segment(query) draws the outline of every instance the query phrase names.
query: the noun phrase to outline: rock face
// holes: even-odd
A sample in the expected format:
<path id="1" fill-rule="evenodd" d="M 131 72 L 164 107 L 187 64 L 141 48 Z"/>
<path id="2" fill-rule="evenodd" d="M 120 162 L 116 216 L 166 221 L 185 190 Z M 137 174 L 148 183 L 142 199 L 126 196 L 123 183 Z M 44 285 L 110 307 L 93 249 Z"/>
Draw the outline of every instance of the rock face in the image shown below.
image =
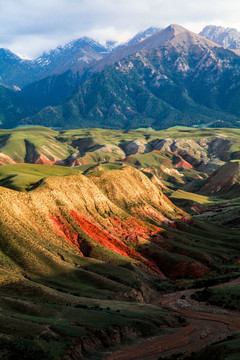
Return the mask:
<path id="1" fill-rule="evenodd" d="M 221 136 L 209 138 L 194 139 L 196 140 L 182 138 L 176 139 L 171 138 L 161 139 L 163 140 L 158 139 L 151 142 L 152 147 L 156 150 L 162 151 L 166 151 L 181 156 L 175 167 L 193 168 L 210 173 L 218 167 L 223 164 L 224 161 L 230 161 L 230 156 L 231 138 Z"/>
<path id="2" fill-rule="evenodd" d="M 35 61 L 38 67 L 43 69 L 47 69 L 48 77 L 52 73 L 62 73 L 70 69 L 79 69 L 83 66 L 85 66 L 93 61 L 99 60 L 103 57 L 108 53 L 108 49 L 96 41 L 88 37 L 84 37 L 77 40 L 71 42 L 62 47 L 61 46 L 55 49 L 48 52 L 44 53 L 39 57 Z"/>
<path id="3" fill-rule="evenodd" d="M 240 33 L 237 29 L 231 28 L 226 28 L 219 26 L 211 25 L 207 25 L 200 33 L 200 35 L 224 47 L 230 49 L 240 49 Z"/>
<path id="4" fill-rule="evenodd" d="M 97 63 L 90 67 L 90 72 L 98 72 L 104 69 L 105 66 L 114 64 L 116 62 L 122 60 L 122 59 L 139 51 L 149 50 L 155 48 L 157 48 L 161 46 L 165 43 L 173 39 L 174 37 L 183 32 L 187 30 L 179 25 L 171 25 L 165 29 L 161 30 L 150 36 L 146 38 L 142 41 L 132 43 L 127 46 L 122 47 L 113 52 Z"/>
<path id="5" fill-rule="evenodd" d="M 160 221 L 165 221 L 168 217 L 167 212 L 174 213 L 174 207 L 162 193 L 160 199 L 156 186 L 150 181 L 146 175 L 134 168 L 126 165 L 122 170 L 115 170 L 104 172 L 99 178 L 97 168 L 89 176 L 94 183 L 105 192 L 111 201 L 112 201 L 123 209 L 132 208 L 132 211 L 138 213 L 142 212 L 142 215 L 148 217 L 155 213 L 154 207 L 150 206 L 151 203 L 155 205 L 156 209 L 162 209 L 162 215 L 156 213 L 156 217 L 158 216 Z"/>
<path id="6" fill-rule="evenodd" d="M 160 30 L 159 28 L 151 27 L 137 34 L 125 44 L 118 46 L 116 42 L 107 42 L 105 46 L 101 44 L 92 38 L 84 37 L 72 41 L 63 46 L 59 46 L 55 49 L 45 52 L 35 59 L 31 60 L 24 60 L 7 49 L 0 49 L 0 83 L 12 87 L 16 85 L 21 88 L 31 83 L 56 74 L 61 74 L 69 70 L 74 70 L 79 71 L 84 67 L 88 66 L 91 62 L 95 62 L 103 58 L 117 48 L 130 46 L 142 41 L 153 35 Z M 40 92 L 42 84 L 41 83 L 38 87 Z M 58 83 L 62 80 L 58 77 L 57 81 Z M 55 81 L 55 78 L 49 81 Z"/>
<path id="7" fill-rule="evenodd" d="M 136 139 L 130 142 L 123 147 L 125 152 L 127 156 L 137 154 L 141 154 L 149 152 L 153 150 L 153 149 L 149 143 L 141 141 Z"/>
<path id="8" fill-rule="evenodd" d="M 12 158 L 7 155 L 3 153 L 0 153 L 0 165 L 12 164 L 16 163 L 15 162 Z"/>

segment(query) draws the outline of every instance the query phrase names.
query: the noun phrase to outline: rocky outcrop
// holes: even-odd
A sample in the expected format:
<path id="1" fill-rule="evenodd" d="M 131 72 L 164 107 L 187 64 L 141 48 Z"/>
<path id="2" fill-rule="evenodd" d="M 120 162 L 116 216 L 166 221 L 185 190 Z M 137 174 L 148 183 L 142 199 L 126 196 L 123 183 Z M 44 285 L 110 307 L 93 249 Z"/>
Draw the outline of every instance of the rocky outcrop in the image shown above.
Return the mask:
<path id="1" fill-rule="evenodd" d="M 178 139 L 171 138 L 161 139 L 154 140 L 151 144 L 155 150 L 170 152 L 180 156 L 180 159 L 176 165 L 176 167 L 181 167 L 180 164 L 184 168 L 194 168 L 198 170 L 210 173 L 225 162 L 230 160 L 231 153 L 230 151 L 232 139 L 225 136 L 219 136 L 211 138 L 207 137 L 207 138 L 194 139 L 176 138 Z"/>
<path id="2" fill-rule="evenodd" d="M 15 162 L 11 157 L 3 153 L 0 153 L 0 165 L 14 164 Z"/>
<path id="3" fill-rule="evenodd" d="M 123 148 L 127 156 L 132 155 L 138 154 L 142 154 L 150 152 L 154 149 L 152 147 L 149 143 L 141 141 L 137 139 L 136 139 L 123 146 Z"/>

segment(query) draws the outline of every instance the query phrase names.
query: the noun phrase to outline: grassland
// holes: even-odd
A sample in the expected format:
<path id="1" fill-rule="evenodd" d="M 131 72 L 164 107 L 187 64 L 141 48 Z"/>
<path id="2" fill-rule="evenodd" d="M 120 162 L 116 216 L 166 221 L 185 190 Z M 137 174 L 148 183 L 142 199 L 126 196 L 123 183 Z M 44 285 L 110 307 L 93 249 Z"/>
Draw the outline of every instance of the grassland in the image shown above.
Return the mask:
<path id="1" fill-rule="evenodd" d="M 177 190 L 171 194 L 171 198 L 177 199 L 188 200 L 196 203 L 208 205 L 206 204 L 212 204 L 217 201 L 219 201 L 219 200 L 212 198 L 208 196 L 205 196 L 194 193 L 187 192 L 183 190 Z"/>
<path id="2" fill-rule="evenodd" d="M 50 177 L 55 176 L 63 176 L 80 173 L 78 169 L 71 168 L 62 166 L 46 165 L 28 164 L 23 163 L 21 164 L 14 164 L 2 166 L 0 168 L 0 186 L 6 187 L 14 190 L 23 191 L 31 189 L 33 185 L 40 181 L 41 179 Z"/>

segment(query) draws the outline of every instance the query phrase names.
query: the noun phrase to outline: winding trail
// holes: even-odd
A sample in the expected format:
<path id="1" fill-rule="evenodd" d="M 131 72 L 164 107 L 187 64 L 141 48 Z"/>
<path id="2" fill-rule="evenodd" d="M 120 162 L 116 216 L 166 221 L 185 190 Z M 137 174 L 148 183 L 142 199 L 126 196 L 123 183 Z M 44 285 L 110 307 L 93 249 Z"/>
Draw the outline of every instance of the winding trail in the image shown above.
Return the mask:
<path id="1" fill-rule="evenodd" d="M 124 346 L 119 350 L 107 353 L 102 359 L 111 360 L 157 360 L 161 357 L 165 357 L 178 353 L 183 353 L 187 355 L 194 351 L 197 351 L 214 342 L 225 338 L 240 330 L 240 314 L 237 312 L 226 310 L 219 307 L 208 305 L 193 300 L 189 297 L 197 290 L 185 290 L 163 295 L 158 305 L 174 312 L 180 315 L 185 319 L 187 325 L 176 329 L 172 332 L 164 335 L 159 335 L 146 339 L 142 339 L 133 344 Z M 233 281 L 213 287 L 224 287 L 236 285 L 240 285 L 240 278 Z"/>

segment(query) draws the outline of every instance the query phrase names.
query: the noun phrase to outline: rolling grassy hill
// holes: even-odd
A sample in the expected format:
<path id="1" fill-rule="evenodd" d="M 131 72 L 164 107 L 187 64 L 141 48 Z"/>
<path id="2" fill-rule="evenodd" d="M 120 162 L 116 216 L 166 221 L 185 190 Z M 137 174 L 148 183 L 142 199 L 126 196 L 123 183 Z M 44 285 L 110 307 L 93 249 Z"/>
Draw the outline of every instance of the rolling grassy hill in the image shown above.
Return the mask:
<path id="1" fill-rule="evenodd" d="M 31 128 L 19 129 L 13 131 L 5 130 L 0 130 L 0 159 L 1 163 L 27 162 L 28 163 L 47 163 L 52 164 L 58 160 L 67 157 L 72 153 L 72 149 L 57 142 L 55 138 L 57 133 L 50 129 L 36 127 Z"/>
<path id="2" fill-rule="evenodd" d="M 108 161 L 122 160 L 129 156 L 138 155 L 146 155 L 145 165 L 150 166 L 153 162 L 165 165 L 162 157 L 168 157 L 167 162 L 173 162 L 177 167 L 198 168 L 201 172 L 205 167 L 209 167 L 209 171 L 223 164 L 231 159 L 238 159 L 240 152 L 240 131 L 236 129 L 196 129 L 177 127 L 162 131 L 158 131 L 142 129 L 125 131 L 117 130 L 89 129 L 83 129 L 64 131 L 56 131 L 42 127 L 28 127 L 28 128 L 12 130 L 0 130 L 0 160 L 2 163 L 15 162 L 64 162 L 64 165 L 77 165 L 77 161 L 89 161 L 92 155 L 94 163 L 106 159 L 104 158 L 108 153 Z M 155 150 L 155 153 L 151 154 L 152 158 L 146 157 Z M 141 159 L 144 167 L 144 156 L 136 161 Z M 89 157 L 84 159 L 85 154 Z M 99 161 L 96 159 L 99 155 Z"/>
<path id="3" fill-rule="evenodd" d="M 6 165 L 0 167 L 0 186 L 6 187 L 15 190 L 23 191 L 24 190 L 28 190 L 43 178 L 47 178 L 53 176 L 62 176 L 79 173 L 79 170 L 72 168 L 62 166 L 48 165 L 28 164 L 22 163 L 24 164 L 18 164 Z"/>

